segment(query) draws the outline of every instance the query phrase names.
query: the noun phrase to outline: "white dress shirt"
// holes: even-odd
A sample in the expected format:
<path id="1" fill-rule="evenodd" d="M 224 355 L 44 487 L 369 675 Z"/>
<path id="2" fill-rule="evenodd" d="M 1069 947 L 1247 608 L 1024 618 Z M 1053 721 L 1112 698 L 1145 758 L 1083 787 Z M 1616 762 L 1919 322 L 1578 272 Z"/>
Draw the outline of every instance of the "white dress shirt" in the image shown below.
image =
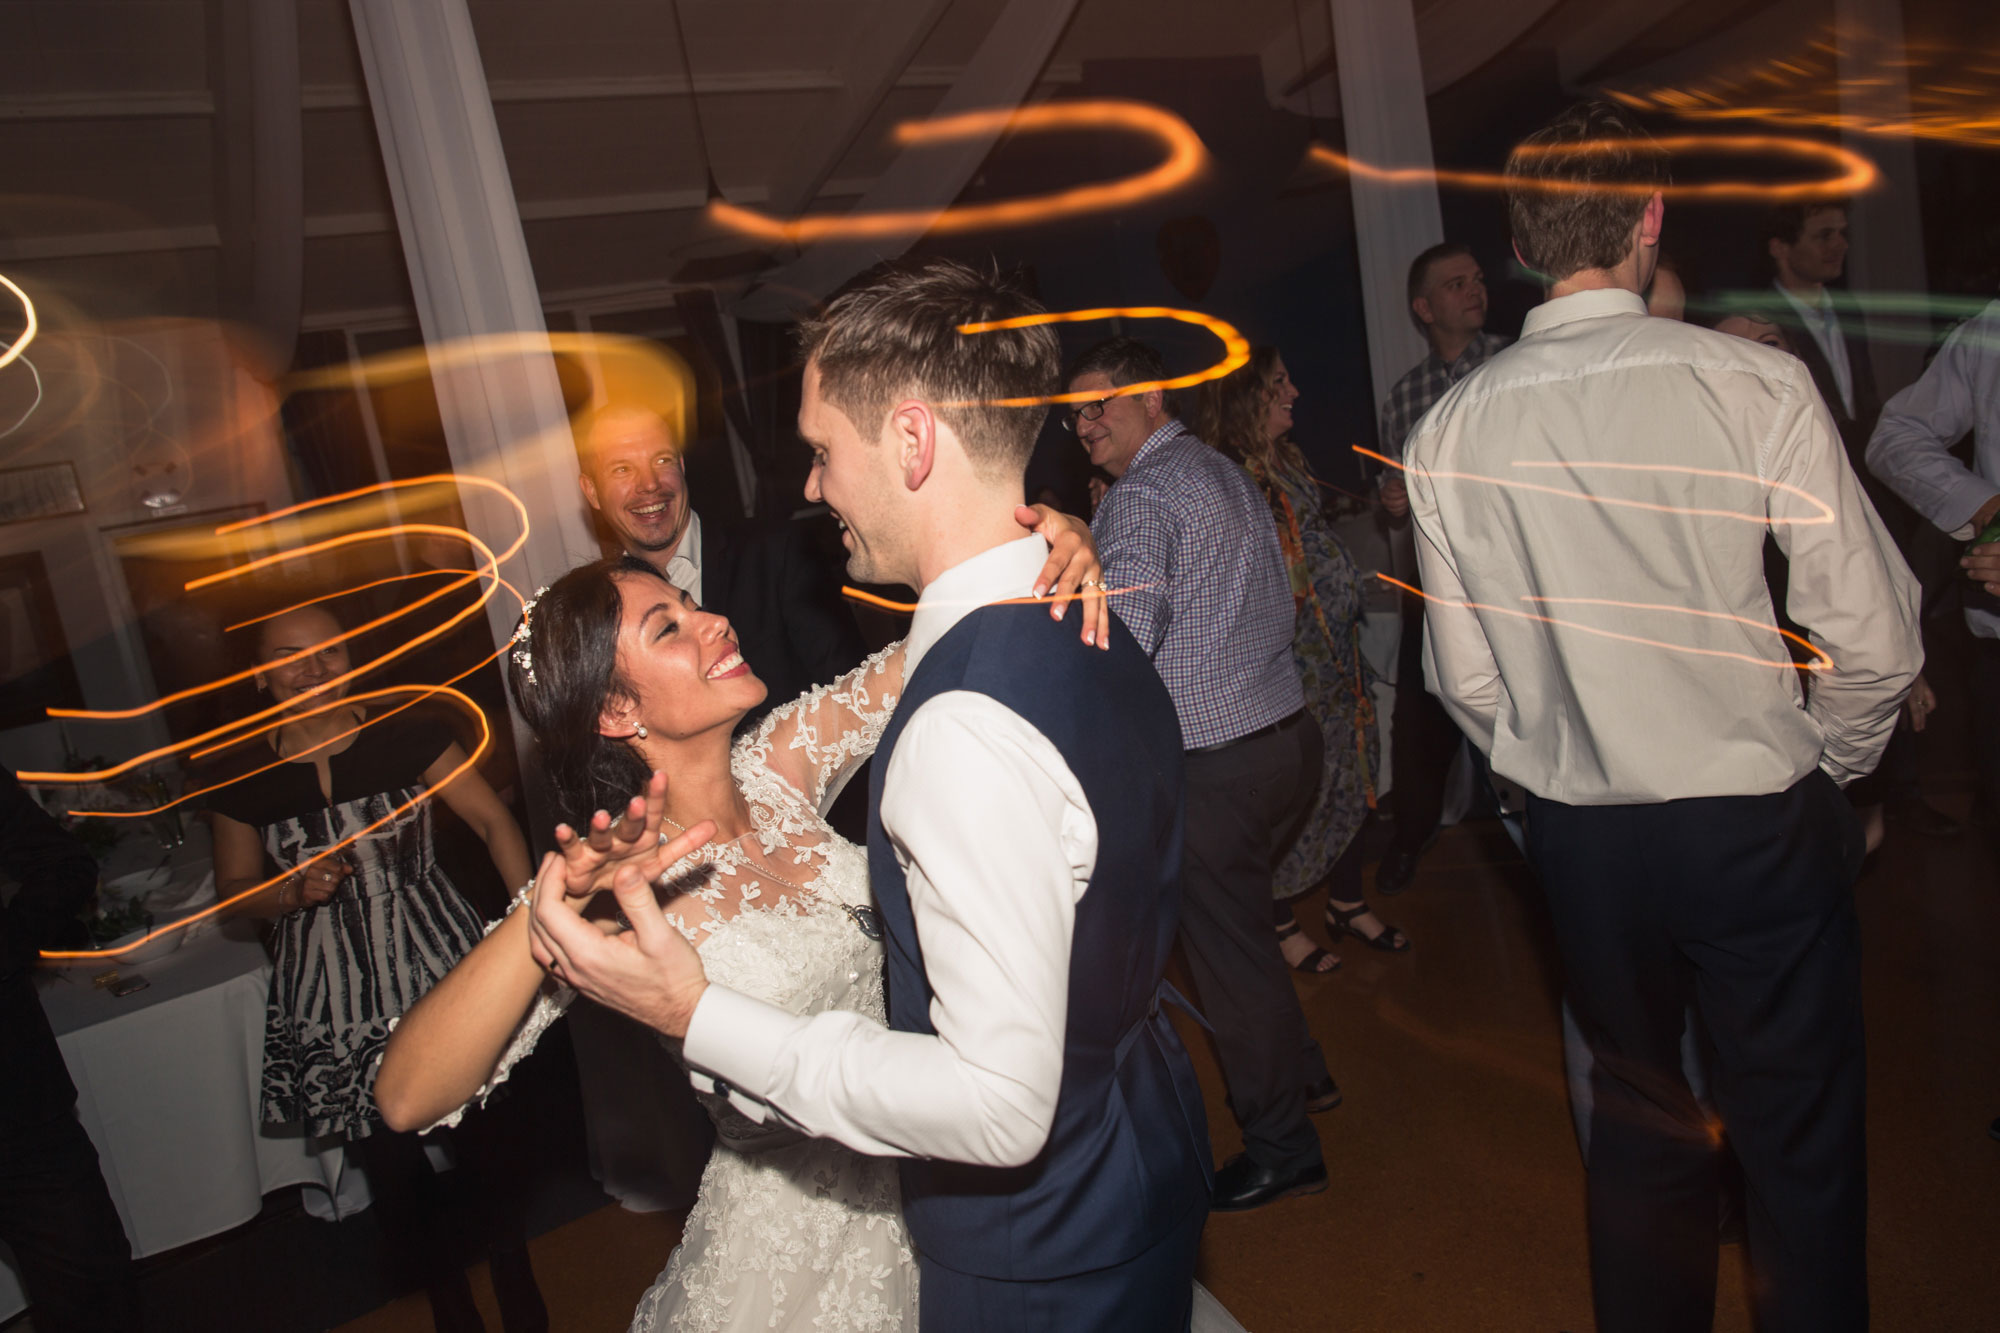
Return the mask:
<path id="1" fill-rule="evenodd" d="M 702 604 L 702 536 L 699 516 L 690 507 L 686 528 L 663 572 L 668 580 L 689 595 L 697 605 Z"/>
<path id="2" fill-rule="evenodd" d="M 1817 303 L 1810 305 L 1781 283 L 1773 284 L 1796 312 L 1826 359 L 1832 374 L 1848 419 L 1852 419 L 1855 412 L 1852 372 L 1843 332 L 1829 292 L 1822 286 Z"/>
<path id="3" fill-rule="evenodd" d="M 1866 465 L 1918 513 L 1953 538 L 1964 543 L 1976 536 L 1972 518 L 2000 489 L 2000 301 L 1993 302 L 1952 332 L 1922 376 L 1888 401 L 1867 448 Z M 1972 634 L 2000 640 L 2000 615 L 1969 606 L 1964 614 Z M 1973 466 L 1969 469 L 1948 451 L 1970 429 L 1975 437 Z"/>
<path id="4" fill-rule="evenodd" d="M 1917 585 L 1862 492 L 1804 363 L 1775 349 L 1647 314 L 1643 299 L 1628 290 L 1591 290 L 1549 301 L 1528 314 L 1521 339 L 1462 381 L 1421 422 L 1408 444 L 1409 487 L 1428 608 L 1427 680 L 1468 735 L 1490 753 L 1494 770 L 1545 798 L 1583 806 L 1782 792 L 1818 766 L 1842 783 L 1873 769 L 1922 659 L 1916 619 Z M 1761 556 L 1767 531 L 1789 557 L 1788 610 L 1834 664 L 1814 674 L 1809 706 L 1777 632 Z"/>
<path id="5" fill-rule="evenodd" d="M 1047 1140 L 1062 1075 L 1074 910 L 1094 871 L 1098 831 L 1082 789 L 1055 746 L 1023 719 L 985 695 L 956 690 L 929 699 L 906 721 L 885 773 L 880 819 L 906 875 L 909 900 L 933 995 L 930 1016 L 936 1035 L 895 1032 L 850 1011 L 801 1017 L 711 984 L 693 1014 L 683 1051 L 689 1063 L 727 1082 L 738 1107 L 759 1120 L 768 1105 L 804 1131 L 873 1155 L 930 1157 L 986 1165 L 1017 1165 L 1031 1160 Z M 906 643 L 906 682 L 928 650 L 970 611 L 989 602 L 1029 594 L 1049 549 L 1040 537 L 1027 537 L 989 550 L 948 570 L 923 591 Z"/>

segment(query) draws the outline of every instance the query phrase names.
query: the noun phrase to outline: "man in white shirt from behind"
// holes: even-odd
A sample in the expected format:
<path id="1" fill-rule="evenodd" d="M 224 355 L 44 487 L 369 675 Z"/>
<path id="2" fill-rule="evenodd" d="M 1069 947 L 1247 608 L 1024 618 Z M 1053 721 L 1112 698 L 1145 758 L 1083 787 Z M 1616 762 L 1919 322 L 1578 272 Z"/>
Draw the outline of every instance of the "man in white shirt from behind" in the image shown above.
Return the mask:
<path id="1" fill-rule="evenodd" d="M 1427 677 L 1465 732 L 1488 749 L 1494 770 L 1528 790 L 1527 852 L 1550 902 L 1573 1012 L 1596 1057 L 1588 1182 L 1594 1301 L 1600 1330 L 1705 1330 L 1712 1326 L 1717 1253 L 1716 1130 L 1688 1091 L 1679 1048 L 1692 1003 L 1715 1044 L 1713 1097 L 1749 1185 L 1749 1240 L 1761 1329 L 1838 1330 L 1866 1327 L 1862 1036 L 1853 884 L 1862 854 L 1860 826 L 1837 786 L 1871 770 L 1921 662 L 1914 582 L 1848 468 L 1834 425 L 1800 361 L 1753 343 L 1647 315 L 1644 300 L 1663 226 L 1664 158 L 1615 107 L 1578 106 L 1518 146 L 1508 161 L 1510 212 L 1519 255 L 1549 286 L 1517 343 L 1455 386 L 1413 433 L 1405 454 L 1428 612 Z M 1789 556 L 1789 609 L 1819 650 L 1808 704 L 1776 627 L 1760 558 L 1767 531 Z"/>

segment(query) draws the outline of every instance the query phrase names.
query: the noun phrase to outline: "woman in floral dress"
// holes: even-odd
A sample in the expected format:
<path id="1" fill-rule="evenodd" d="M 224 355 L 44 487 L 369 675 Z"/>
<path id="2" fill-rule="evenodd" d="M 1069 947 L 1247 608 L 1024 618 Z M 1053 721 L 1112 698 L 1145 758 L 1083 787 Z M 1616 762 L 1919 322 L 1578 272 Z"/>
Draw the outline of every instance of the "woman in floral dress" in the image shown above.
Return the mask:
<path id="1" fill-rule="evenodd" d="M 1378 920 L 1363 898 L 1359 833 L 1373 803 L 1377 742 L 1368 669 L 1357 644 L 1363 597 L 1358 569 L 1325 517 L 1319 486 L 1290 434 L 1297 391 L 1275 347 L 1257 347 L 1246 366 L 1197 390 L 1190 423 L 1203 440 L 1242 463 L 1269 501 L 1289 569 L 1297 614 L 1292 648 L 1306 698 L 1324 736 L 1324 769 L 1315 806 L 1274 876 L 1274 918 L 1287 961 L 1299 972 L 1328 973 L 1340 965 L 1337 957 L 1317 947 L 1300 931 L 1292 901 L 1324 885 L 1328 892 L 1324 922 L 1332 936 L 1349 935 L 1383 952 L 1406 952 L 1410 941 L 1401 931 Z"/>

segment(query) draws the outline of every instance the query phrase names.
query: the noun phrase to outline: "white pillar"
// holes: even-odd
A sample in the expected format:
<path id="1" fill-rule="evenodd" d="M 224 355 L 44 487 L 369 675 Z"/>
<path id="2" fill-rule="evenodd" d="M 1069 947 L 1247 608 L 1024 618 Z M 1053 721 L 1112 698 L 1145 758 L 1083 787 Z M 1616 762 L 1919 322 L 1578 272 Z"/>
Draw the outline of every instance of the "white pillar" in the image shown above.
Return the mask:
<path id="1" fill-rule="evenodd" d="M 576 486 L 577 465 L 537 289 L 465 0 L 350 0 L 352 17 L 423 336 L 432 350 L 498 337 L 502 346 L 433 378 L 454 470 L 500 482 L 528 508 L 531 536 L 503 574 L 527 595 L 598 552 Z M 498 551 L 519 531 L 516 512 L 482 487 L 459 488 L 469 530 Z M 511 635 L 519 609 L 504 592 L 490 601 L 487 615 L 496 646 Z M 525 728 L 516 726 L 524 776 L 533 773 Z"/>
<path id="2" fill-rule="evenodd" d="M 1883 176 L 1878 188 L 1854 200 L 1850 213 L 1849 287 L 1859 295 L 1915 295 L 1928 289 L 1914 141 L 1906 133 L 1870 134 L 1856 125 L 1906 125 L 1910 112 L 1901 0 L 1835 0 L 1842 146 L 1873 159 Z M 1879 390 L 1884 399 L 1916 379 L 1922 372 L 1924 345 L 1912 336 L 1915 320 L 1872 311 L 1865 322 Z"/>
<path id="3" fill-rule="evenodd" d="M 1434 167 L 1422 64 L 1411 0 L 1329 0 L 1347 156 L 1360 162 L 1386 168 Z M 1427 345 L 1413 324 L 1406 296 L 1407 268 L 1416 255 L 1444 238 L 1436 183 L 1390 184 L 1357 175 L 1350 178 L 1373 387 L 1378 405 L 1399 377 L 1427 353 Z"/>

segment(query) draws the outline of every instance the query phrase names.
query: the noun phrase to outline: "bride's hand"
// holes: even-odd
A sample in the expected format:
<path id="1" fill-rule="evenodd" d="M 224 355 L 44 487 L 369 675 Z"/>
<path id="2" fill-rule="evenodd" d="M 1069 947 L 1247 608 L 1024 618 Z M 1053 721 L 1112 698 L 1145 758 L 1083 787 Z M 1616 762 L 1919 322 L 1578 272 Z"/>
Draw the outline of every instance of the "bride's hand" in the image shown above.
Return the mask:
<path id="1" fill-rule="evenodd" d="M 1109 650 L 1110 613 L 1103 586 L 1104 573 L 1087 523 L 1043 505 L 1023 505 L 1016 508 L 1016 522 L 1040 535 L 1050 546 L 1049 559 L 1035 581 L 1036 595 L 1051 594 L 1056 598 L 1050 615 L 1060 621 L 1072 597 L 1082 604 L 1082 641 Z"/>
<path id="2" fill-rule="evenodd" d="M 597 811 L 583 836 L 565 824 L 556 826 L 555 837 L 562 858 L 565 896 L 580 900 L 609 887 L 621 866 L 632 865 L 649 878 L 659 871 L 648 867 L 658 859 L 667 785 L 664 772 L 654 771 L 644 791 L 633 797 L 615 823 L 607 811 Z M 657 864 L 671 864 L 671 859 Z"/>
<path id="3" fill-rule="evenodd" d="M 657 909 L 651 886 L 628 866 L 620 871 L 612 888 L 633 930 L 608 938 L 595 931 L 557 901 L 561 895 L 553 882 L 537 884 L 530 929 L 532 957 L 552 976 L 588 997 L 673 1037 L 684 1037 L 695 1007 L 707 985 L 699 953 Z M 714 824 L 705 821 L 669 844 L 679 856 L 694 850 L 713 834 Z"/>

